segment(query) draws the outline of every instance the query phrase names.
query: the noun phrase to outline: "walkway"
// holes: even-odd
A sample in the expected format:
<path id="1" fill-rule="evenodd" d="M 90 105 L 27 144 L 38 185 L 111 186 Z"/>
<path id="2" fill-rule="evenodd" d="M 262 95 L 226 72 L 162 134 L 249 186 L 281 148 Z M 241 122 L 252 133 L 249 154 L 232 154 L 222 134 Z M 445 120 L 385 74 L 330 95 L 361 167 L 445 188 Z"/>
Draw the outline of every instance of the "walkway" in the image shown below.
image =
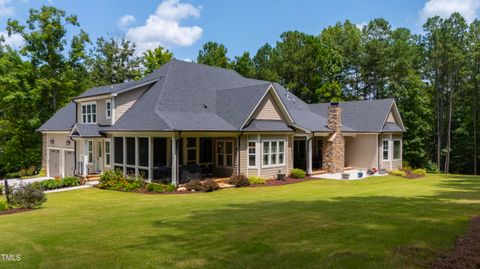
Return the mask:
<path id="1" fill-rule="evenodd" d="M 45 191 L 45 193 L 52 193 L 68 191 L 77 190 L 81 189 L 90 188 L 99 183 L 98 181 L 89 181 L 85 183 L 85 185 L 76 186 L 72 187 L 62 188 L 53 190 Z"/>
<path id="2" fill-rule="evenodd" d="M 48 177 L 35 177 L 37 178 L 19 179 L 7 179 L 9 185 L 17 184 L 20 183 L 24 183 L 24 184 L 36 182 L 48 180 L 54 178 Z M 4 185 L 4 180 L 0 180 L 0 184 Z"/>

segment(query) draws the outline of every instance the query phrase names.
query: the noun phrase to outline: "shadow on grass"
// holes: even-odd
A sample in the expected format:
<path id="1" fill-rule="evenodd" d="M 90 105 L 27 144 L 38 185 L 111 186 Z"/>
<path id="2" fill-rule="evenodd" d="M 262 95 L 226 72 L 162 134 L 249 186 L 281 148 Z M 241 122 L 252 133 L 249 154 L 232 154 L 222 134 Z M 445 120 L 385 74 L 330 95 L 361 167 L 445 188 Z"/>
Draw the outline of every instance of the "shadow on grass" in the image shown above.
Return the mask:
<path id="1" fill-rule="evenodd" d="M 341 197 L 325 200 L 303 201 L 271 201 L 242 204 L 230 204 L 225 208 L 197 211 L 192 213 L 187 219 L 175 221 L 161 218 L 151 224 L 157 229 L 157 233 L 144 236 L 142 243 L 129 245 L 128 248 L 143 250 L 153 250 L 176 257 L 168 262 L 162 259 L 161 267 L 169 267 L 178 266 L 180 261 L 182 267 L 229 268 L 373 268 L 382 268 L 423 267 L 438 253 L 452 246 L 454 239 L 465 231 L 470 216 L 480 214 L 480 204 L 460 202 L 465 199 L 480 200 L 479 192 L 480 180 L 471 178 L 463 178 L 453 182 L 439 183 L 445 189 L 433 196 L 425 197 L 392 197 L 388 196 L 350 197 Z"/>

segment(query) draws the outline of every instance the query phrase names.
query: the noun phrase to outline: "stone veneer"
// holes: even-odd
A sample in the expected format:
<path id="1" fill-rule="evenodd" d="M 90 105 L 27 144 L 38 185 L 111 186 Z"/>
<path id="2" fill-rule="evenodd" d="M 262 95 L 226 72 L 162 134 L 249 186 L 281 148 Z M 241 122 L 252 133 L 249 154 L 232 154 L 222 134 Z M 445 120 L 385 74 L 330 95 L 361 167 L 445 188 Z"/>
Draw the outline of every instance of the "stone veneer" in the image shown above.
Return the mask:
<path id="1" fill-rule="evenodd" d="M 344 171 L 345 163 L 345 141 L 343 136 L 341 132 L 342 120 L 342 114 L 341 109 L 337 103 L 332 103 L 328 108 L 328 123 L 327 127 L 333 130 L 333 133 L 328 136 L 323 145 L 323 169 L 330 173 L 336 173 Z"/>

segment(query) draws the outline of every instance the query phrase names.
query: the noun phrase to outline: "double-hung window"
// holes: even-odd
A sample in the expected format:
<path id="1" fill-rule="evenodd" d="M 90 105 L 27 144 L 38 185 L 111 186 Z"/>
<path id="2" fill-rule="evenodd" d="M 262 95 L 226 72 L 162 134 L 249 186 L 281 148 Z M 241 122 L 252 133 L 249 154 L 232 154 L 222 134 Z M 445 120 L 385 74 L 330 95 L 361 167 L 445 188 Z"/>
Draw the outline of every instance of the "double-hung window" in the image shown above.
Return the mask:
<path id="1" fill-rule="evenodd" d="M 92 103 L 83 103 L 81 106 L 82 123 L 86 123 L 88 124 L 92 123 L 96 123 L 96 103 L 94 102 L 90 102 Z"/>
<path id="2" fill-rule="evenodd" d="M 93 161 L 93 142 L 92 140 L 88 140 L 87 144 L 88 158 L 88 163 L 92 163 Z"/>
<path id="3" fill-rule="evenodd" d="M 263 141 L 263 166 L 276 166 L 285 165 L 285 141 L 281 140 L 273 140 L 271 141 Z"/>
<path id="4" fill-rule="evenodd" d="M 255 167 L 257 166 L 256 155 L 256 142 L 254 141 L 249 141 L 248 144 L 248 166 L 251 167 Z"/>
<path id="5" fill-rule="evenodd" d="M 394 140 L 393 141 L 393 159 L 396 160 L 400 160 L 401 158 L 401 140 L 396 140 L 398 139 Z"/>
<path id="6" fill-rule="evenodd" d="M 106 102 L 105 105 L 106 110 L 105 115 L 106 115 L 106 119 L 111 119 L 112 113 L 111 99 L 109 99 L 104 102 Z"/>
<path id="7" fill-rule="evenodd" d="M 111 141 L 109 140 L 105 140 L 105 166 L 110 166 L 111 164 Z"/>
<path id="8" fill-rule="evenodd" d="M 389 156 L 389 140 L 383 140 L 382 143 L 382 150 L 383 156 L 382 156 L 384 161 L 388 161 L 390 159 Z"/>

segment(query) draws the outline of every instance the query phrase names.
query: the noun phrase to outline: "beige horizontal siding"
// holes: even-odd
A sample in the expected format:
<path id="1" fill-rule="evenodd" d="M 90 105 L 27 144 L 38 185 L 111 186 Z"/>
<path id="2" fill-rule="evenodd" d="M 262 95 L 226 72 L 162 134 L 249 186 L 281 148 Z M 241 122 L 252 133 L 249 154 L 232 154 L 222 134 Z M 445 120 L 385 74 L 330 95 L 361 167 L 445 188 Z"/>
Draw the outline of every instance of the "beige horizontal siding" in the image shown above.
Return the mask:
<path id="1" fill-rule="evenodd" d="M 115 119 L 116 121 L 121 118 L 126 111 L 128 111 L 140 96 L 148 89 L 149 85 L 147 86 L 141 87 L 137 89 L 122 93 L 115 97 Z"/>
<path id="2" fill-rule="evenodd" d="M 273 97 L 269 92 L 261 102 L 254 113 L 252 118 L 254 119 L 271 120 L 283 120 L 282 114 L 280 109 L 276 103 Z"/>

